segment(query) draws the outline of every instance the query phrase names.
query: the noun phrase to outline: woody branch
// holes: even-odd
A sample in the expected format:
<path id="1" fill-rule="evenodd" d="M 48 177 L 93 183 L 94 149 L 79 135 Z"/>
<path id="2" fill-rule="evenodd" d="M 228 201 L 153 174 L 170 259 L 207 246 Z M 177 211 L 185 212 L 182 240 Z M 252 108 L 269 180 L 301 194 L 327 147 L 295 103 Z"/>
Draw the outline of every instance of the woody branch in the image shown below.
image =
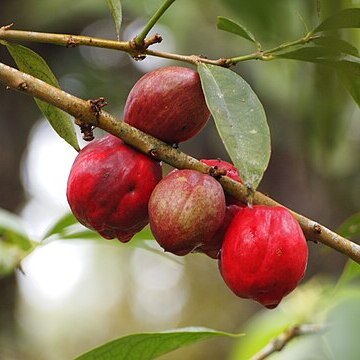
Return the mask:
<path id="1" fill-rule="evenodd" d="M 4 64 L 0 62 L 0 82 L 10 88 L 40 99 L 61 109 L 74 117 L 84 124 L 96 126 L 122 139 L 123 141 L 141 151 L 180 169 L 191 169 L 205 173 L 211 173 L 211 168 L 190 156 L 149 135 L 144 133 L 117 119 L 108 113 L 102 110 L 95 112 L 91 102 L 78 98 L 29 75 Z M 360 264 L 360 246 L 339 235 L 314 221 L 290 210 L 301 226 L 308 240 L 318 241 L 346 255 Z M 248 188 L 226 176 L 221 176 L 219 181 L 226 192 L 244 202 L 248 200 Z M 272 206 L 283 206 L 272 199 L 259 192 L 255 192 L 252 203 Z"/>

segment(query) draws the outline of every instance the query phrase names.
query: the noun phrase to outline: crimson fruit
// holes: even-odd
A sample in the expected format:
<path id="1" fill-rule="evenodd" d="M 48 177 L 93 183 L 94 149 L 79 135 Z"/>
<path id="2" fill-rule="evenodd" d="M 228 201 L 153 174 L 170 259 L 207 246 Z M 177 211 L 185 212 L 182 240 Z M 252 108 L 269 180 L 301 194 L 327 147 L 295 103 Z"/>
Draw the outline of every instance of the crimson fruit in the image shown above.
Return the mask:
<path id="1" fill-rule="evenodd" d="M 241 177 L 236 167 L 232 164 L 226 161 L 219 159 L 201 159 L 200 161 L 206 164 L 206 165 L 214 167 L 218 169 L 222 169 L 226 171 L 226 176 L 227 176 L 234 180 L 242 183 L 243 182 Z"/>
<path id="2" fill-rule="evenodd" d="M 185 255 L 195 250 L 209 241 L 223 222 L 225 214 L 225 198 L 223 190 L 220 184 L 213 177 L 191 170 L 179 170 L 171 173 L 159 182 L 152 194 L 149 203 L 149 214 L 150 226 L 156 240 L 164 249 L 177 255 Z"/>
<path id="3" fill-rule="evenodd" d="M 112 135 L 109 135 L 99 140 L 95 140 L 82 149 L 75 160 L 70 173 L 67 186 L 67 198 L 72 211 L 75 216 L 81 224 L 100 233 L 104 237 L 108 239 L 117 238 L 123 242 L 127 242 L 148 223 L 148 202 L 151 194 L 157 183 L 161 180 L 162 174 L 161 165 L 147 156 L 126 145 L 123 141 Z"/>
<path id="4" fill-rule="evenodd" d="M 206 123 L 210 116 L 202 90 L 199 76 L 197 72 L 189 68 L 172 66 L 158 69 L 148 73 L 141 78 L 134 86 L 130 92 L 125 105 L 124 112 L 124 121 L 129 124 L 157 138 L 169 143 L 178 143 L 189 139 L 198 133 Z"/>
<path id="5" fill-rule="evenodd" d="M 226 204 L 226 210 L 224 219 L 222 224 L 213 236 L 203 245 L 198 248 L 196 251 L 204 253 L 210 257 L 217 259 L 220 250 L 223 242 L 224 236 L 229 225 L 234 217 L 240 209 L 246 205 L 240 201 L 229 195 L 225 194 Z M 228 162 L 218 159 L 203 159 L 199 161 L 204 163 L 217 169 L 221 169 L 226 171 L 226 175 L 234 180 L 243 183 L 238 171 L 234 165 Z"/>
<path id="6" fill-rule="evenodd" d="M 240 297 L 254 299 L 269 309 L 276 307 L 284 297 L 292 291 L 303 277 L 307 266 L 308 250 L 306 240 L 300 226 L 288 210 L 282 207 L 255 206 L 251 208 L 244 208 L 235 216 L 226 233 L 222 247 L 219 263 L 220 271 L 225 282 L 234 293 Z"/>

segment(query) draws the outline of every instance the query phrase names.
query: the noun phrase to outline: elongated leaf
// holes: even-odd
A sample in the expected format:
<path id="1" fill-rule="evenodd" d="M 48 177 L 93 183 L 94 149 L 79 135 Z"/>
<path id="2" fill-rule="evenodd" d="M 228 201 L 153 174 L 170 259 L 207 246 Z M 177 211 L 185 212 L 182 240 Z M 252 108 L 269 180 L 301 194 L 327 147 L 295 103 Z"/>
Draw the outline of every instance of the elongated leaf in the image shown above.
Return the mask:
<path id="1" fill-rule="evenodd" d="M 121 1 L 119 0 L 107 0 L 107 3 L 110 9 L 113 19 L 114 20 L 118 39 L 120 38 L 120 30 L 122 22 L 122 8 Z"/>
<path id="2" fill-rule="evenodd" d="M 0 209 L 0 240 L 8 242 L 15 244 L 22 249 L 25 250 L 29 249 L 31 247 L 31 243 L 25 231 L 20 218 L 17 216 L 3 209 Z"/>
<path id="3" fill-rule="evenodd" d="M 60 218 L 47 232 L 44 237 L 44 239 L 49 237 L 55 234 L 58 234 L 63 233 L 64 230 L 70 226 L 75 224 L 79 222 L 77 220 L 75 217 L 72 213 L 67 213 L 67 214 Z"/>
<path id="4" fill-rule="evenodd" d="M 233 163 L 238 168 L 243 179 L 246 185 L 256 189 L 267 167 L 270 157 L 270 134 L 264 109 L 258 98 L 249 85 L 239 75 L 228 69 L 211 65 L 199 64 L 198 69 L 207 104 L 214 118 L 218 132 Z"/>
<path id="5" fill-rule="evenodd" d="M 20 264 L 21 260 L 33 250 L 37 245 L 29 239 L 21 223 L 21 221 L 17 216 L 2 209 L 0 209 L 0 277 L 12 273 Z"/>
<path id="6" fill-rule="evenodd" d="M 242 25 L 232 20 L 225 17 L 221 16 L 217 17 L 217 28 L 240 36 L 255 43 L 257 43 L 257 42 L 253 34 L 247 29 Z"/>
<path id="7" fill-rule="evenodd" d="M 335 65 L 338 75 L 344 87 L 348 90 L 350 94 L 358 105 L 360 108 L 360 63 L 356 62 L 345 61 Z"/>
<path id="8" fill-rule="evenodd" d="M 359 56 L 359 50 L 354 46 L 348 42 L 333 36 L 322 36 L 317 39 L 313 40 L 313 43 L 317 45 L 327 47 L 327 48 L 331 48 L 343 53 L 355 56 Z"/>
<path id="9" fill-rule="evenodd" d="M 10 53 L 20 70 L 33 76 L 55 87 L 59 88 L 58 82 L 55 76 L 43 58 L 33 51 L 23 46 L 7 43 L 5 43 Z M 51 125 L 58 134 L 61 137 L 78 151 L 79 147 L 74 126 L 67 114 L 61 110 L 39 99 L 35 99 L 38 106 L 44 115 L 49 121 Z"/>
<path id="10" fill-rule="evenodd" d="M 337 231 L 340 235 L 344 237 L 353 239 L 360 236 L 360 212 L 358 212 L 350 217 L 343 223 L 341 225 L 338 229 Z"/>
<path id="11" fill-rule="evenodd" d="M 154 359 L 162 355 L 179 348 L 199 341 L 221 336 L 232 337 L 241 336 L 204 328 L 191 327 L 168 331 L 155 333 L 142 333 L 126 336 L 112 341 L 76 358 L 76 360 L 123 360 L 149 360 Z"/>
<path id="12" fill-rule="evenodd" d="M 81 224 L 77 223 L 66 227 L 59 232 L 50 234 L 50 235 L 42 240 L 46 243 L 61 240 L 69 240 L 94 241 L 111 246 L 122 248 L 126 247 L 131 248 L 140 248 L 155 254 L 161 256 L 178 264 L 183 265 L 182 261 L 174 256 L 170 256 L 169 253 L 165 253 L 160 247 L 153 246 L 154 241 L 154 237 L 150 230 L 149 225 L 135 235 L 128 243 L 121 243 L 115 239 L 112 241 L 107 241 L 96 232 L 85 228 Z"/>
<path id="13" fill-rule="evenodd" d="M 348 260 L 340 277 L 338 281 L 338 286 L 342 286 L 347 284 L 352 281 L 359 278 L 360 276 L 360 265 L 354 261 L 350 260 Z"/>
<path id="14" fill-rule="evenodd" d="M 360 237 L 360 213 L 356 213 L 345 221 L 338 229 L 338 233 L 344 237 L 352 239 Z M 355 262 L 351 260 L 348 260 L 340 277 L 338 282 L 338 286 L 342 286 L 360 277 L 360 265 Z"/>
<path id="15" fill-rule="evenodd" d="M 87 228 L 80 224 L 72 213 L 68 213 L 62 217 L 51 227 L 43 238 L 47 243 L 58 240 L 76 239 L 87 240 L 99 240 L 103 241 L 104 239 L 100 234 L 92 230 L 87 229 Z M 137 247 L 142 247 L 141 243 L 145 240 L 154 240 L 154 237 L 151 231 L 149 226 L 147 226 L 139 232 L 132 238 L 131 245 L 135 245 Z M 115 241 L 113 242 L 117 244 L 122 244 L 119 242 Z"/>
<path id="16" fill-rule="evenodd" d="M 360 8 L 349 8 L 341 11 L 325 20 L 318 26 L 314 29 L 313 34 L 321 31 L 328 30 L 344 28 L 360 28 Z"/>
<path id="17" fill-rule="evenodd" d="M 343 59 L 345 55 L 341 52 L 335 48 L 328 47 L 322 46 L 311 46 L 302 48 L 274 55 L 275 57 L 285 59 L 289 59 L 305 61 L 317 63 L 328 63 L 336 61 L 339 61 Z"/>
<path id="18" fill-rule="evenodd" d="M 336 71 L 343 85 L 349 92 L 356 103 L 360 106 L 360 57 L 352 55 L 348 53 L 344 53 L 341 49 L 322 46 L 311 46 L 309 47 L 301 48 L 296 50 L 274 55 L 279 58 L 299 60 L 322 64 L 333 67 Z"/>

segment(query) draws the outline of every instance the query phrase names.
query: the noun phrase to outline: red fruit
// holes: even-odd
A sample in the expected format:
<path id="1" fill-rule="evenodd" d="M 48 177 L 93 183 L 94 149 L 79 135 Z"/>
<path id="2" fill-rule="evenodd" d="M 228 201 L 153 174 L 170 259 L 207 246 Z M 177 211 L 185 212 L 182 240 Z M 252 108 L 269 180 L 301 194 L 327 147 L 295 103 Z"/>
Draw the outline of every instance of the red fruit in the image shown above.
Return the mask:
<path id="1" fill-rule="evenodd" d="M 123 242 L 127 242 L 148 223 L 148 212 L 147 208 L 150 195 L 162 176 L 160 163 L 156 162 L 145 155 L 126 145 L 123 141 L 112 135 L 109 135 L 99 140 L 95 140 L 81 150 L 74 162 L 69 177 L 67 187 L 67 198 L 72 211 L 79 222 L 85 226 L 98 232 L 107 239 L 117 238 Z"/>
<path id="2" fill-rule="evenodd" d="M 243 183 L 243 181 L 236 167 L 232 164 L 226 161 L 219 159 L 201 159 L 200 161 L 206 164 L 206 165 L 214 167 L 218 169 L 222 169 L 226 171 L 226 176 L 227 176 L 236 181 L 239 182 Z"/>
<path id="3" fill-rule="evenodd" d="M 189 139 L 195 135 L 203 128 L 210 116 L 210 113 L 206 105 L 198 73 L 192 69 L 181 67 L 164 67 L 146 74 L 137 82 L 130 92 L 125 105 L 124 114 L 124 121 L 129 124 L 157 138 L 169 143 L 178 143 Z"/>
<path id="4" fill-rule="evenodd" d="M 240 297 L 253 299 L 270 309 L 276 307 L 284 297 L 294 289 L 303 277 L 307 266 L 308 250 L 306 240 L 300 226 L 288 210 L 282 207 L 255 206 L 251 208 L 244 208 L 235 216 L 226 233 L 221 251 L 221 258 L 219 262 L 220 271 L 225 282 L 234 293 Z"/>
<path id="5" fill-rule="evenodd" d="M 192 251 L 201 246 L 210 240 L 223 221 L 225 213 L 225 197 L 221 186 L 213 177 L 191 170 L 178 170 L 170 174 L 161 181 L 159 183 L 154 190 L 149 201 L 149 217 L 151 229 L 157 241 L 164 249 L 177 255 L 184 255 Z"/>
<path id="6" fill-rule="evenodd" d="M 215 167 L 215 168 L 224 170 L 226 171 L 226 175 L 235 181 L 242 183 L 243 183 L 243 181 L 236 167 L 232 164 L 223 160 L 217 159 L 201 159 L 203 160 L 199 160 L 209 166 Z M 227 205 L 234 204 L 241 206 L 242 206 L 246 205 L 239 200 L 229 195 L 225 194 L 226 199 L 226 203 Z"/>
<path id="7" fill-rule="evenodd" d="M 243 207 L 233 204 L 226 205 L 224 220 L 221 225 L 212 237 L 204 244 L 197 249 L 196 248 L 196 252 L 200 252 L 205 254 L 214 259 L 218 259 L 221 248 L 223 243 L 224 237 L 229 226 L 235 216 Z"/>
<path id="8" fill-rule="evenodd" d="M 226 210 L 224 220 L 222 224 L 211 239 L 204 245 L 197 249 L 198 252 L 204 253 L 210 257 L 216 259 L 218 258 L 218 255 L 222 245 L 225 234 L 229 225 L 236 214 L 240 210 L 245 206 L 241 201 L 229 195 L 225 194 L 226 204 Z M 243 183 L 238 171 L 234 165 L 228 162 L 218 159 L 202 159 L 200 161 L 210 166 L 215 167 L 218 169 L 222 169 L 226 171 L 226 176 L 228 176 L 234 180 Z"/>

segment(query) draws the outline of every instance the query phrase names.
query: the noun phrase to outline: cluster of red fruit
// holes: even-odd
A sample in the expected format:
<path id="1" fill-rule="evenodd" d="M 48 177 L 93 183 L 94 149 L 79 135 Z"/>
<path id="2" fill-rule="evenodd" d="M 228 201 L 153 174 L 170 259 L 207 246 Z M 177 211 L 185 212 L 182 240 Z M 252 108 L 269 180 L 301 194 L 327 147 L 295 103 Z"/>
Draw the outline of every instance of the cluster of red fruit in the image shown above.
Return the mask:
<path id="1" fill-rule="evenodd" d="M 81 150 L 74 163 L 68 180 L 67 197 L 71 208 L 80 223 L 109 239 L 116 238 L 126 243 L 149 222 L 155 238 L 163 249 L 181 256 L 193 252 L 202 252 L 219 261 L 219 267 L 222 277 L 233 292 L 242 298 L 251 298 L 270 308 L 276 307 L 284 296 L 291 292 L 302 278 L 306 268 L 308 252 L 306 241 L 299 225 L 287 209 L 280 207 L 255 206 L 249 207 L 232 197 L 224 194 L 222 187 L 214 177 L 191 170 L 175 170 L 162 179 L 161 164 L 127 145 L 116 137 L 109 135 L 101 139 L 94 141 Z M 177 67 L 167 67 L 149 73 L 141 78 L 131 91 L 126 103 L 124 117 L 125 122 L 168 143 L 176 143 L 187 140 L 197 134 L 209 119 L 210 114 L 206 104 L 197 72 L 187 68 Z M 237 169 L 231 164 L 220 160 L 201 160 L 208 165 L 220 169 L 235 181 L 242 181 Z"/>

